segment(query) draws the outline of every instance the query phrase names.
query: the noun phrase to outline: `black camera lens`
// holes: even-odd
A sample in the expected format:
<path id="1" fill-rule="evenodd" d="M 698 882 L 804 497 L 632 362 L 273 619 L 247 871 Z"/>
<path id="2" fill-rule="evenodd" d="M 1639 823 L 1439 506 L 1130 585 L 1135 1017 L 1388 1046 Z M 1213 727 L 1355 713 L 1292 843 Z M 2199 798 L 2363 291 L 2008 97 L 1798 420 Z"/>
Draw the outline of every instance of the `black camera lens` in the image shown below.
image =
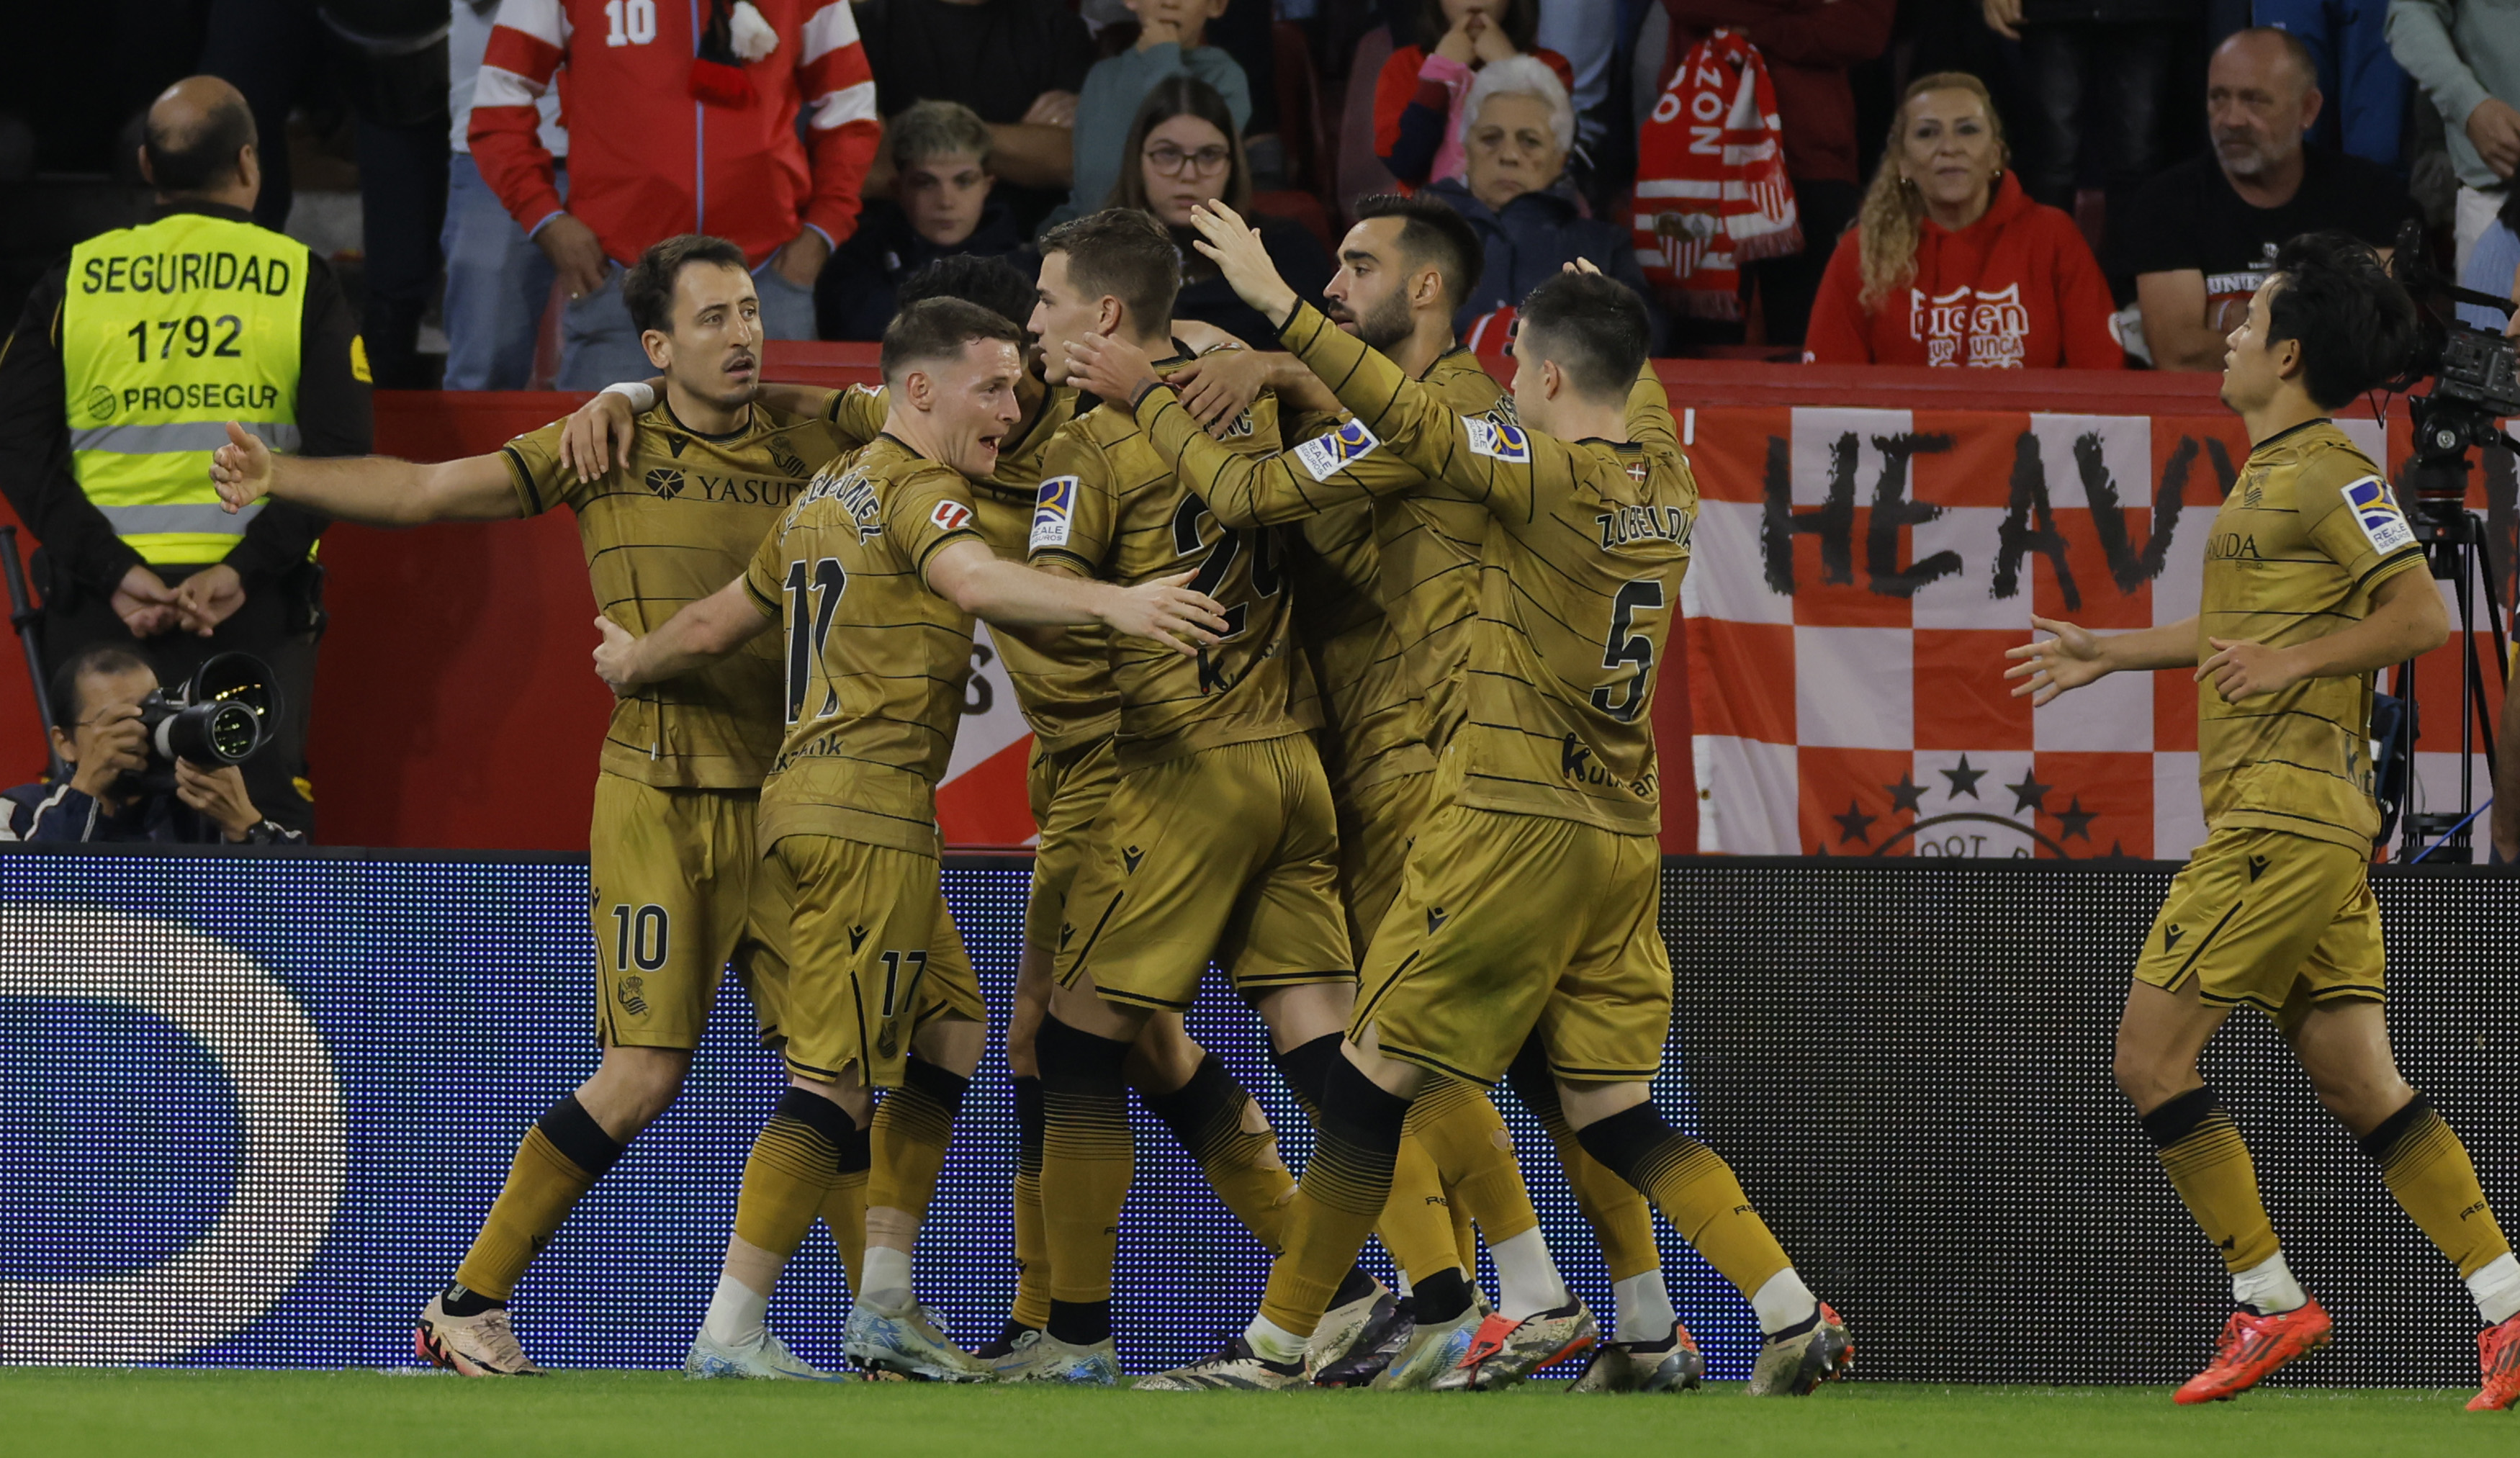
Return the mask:
<path id="1" fill-rule="evenodd" d="M 260 748 L 265 734 L 259 714 L 246 705 L 232 700 L 190 705 L 165 717 L 157 727 L 153 740 L 162 758 L 187 759 L 205 766 L 220 766 L 245 762 Z"/>

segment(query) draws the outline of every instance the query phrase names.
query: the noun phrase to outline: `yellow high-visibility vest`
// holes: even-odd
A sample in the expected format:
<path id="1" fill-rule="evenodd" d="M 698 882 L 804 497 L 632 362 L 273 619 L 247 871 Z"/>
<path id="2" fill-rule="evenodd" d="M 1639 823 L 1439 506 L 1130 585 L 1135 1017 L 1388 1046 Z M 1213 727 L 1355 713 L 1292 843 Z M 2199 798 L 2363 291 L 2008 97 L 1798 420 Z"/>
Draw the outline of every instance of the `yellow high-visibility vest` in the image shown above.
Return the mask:
<path id="1" fill-rule="evenodd" d="M 180 211 L 146 225 L 101 234 L 72 250 L 62 321 L 66 396 L 75 477 L 119 536 L 153 566 L 214 564 L 233 549 L 262 503 L 231 517 L 221 508 L 209 475 L 210 452 L 225 441 L 224 425 L 233 420 L 279 451 L 295 452 L 301 438 L 295 415 L 309 250 L 301 243 L 252 224 Z"/>

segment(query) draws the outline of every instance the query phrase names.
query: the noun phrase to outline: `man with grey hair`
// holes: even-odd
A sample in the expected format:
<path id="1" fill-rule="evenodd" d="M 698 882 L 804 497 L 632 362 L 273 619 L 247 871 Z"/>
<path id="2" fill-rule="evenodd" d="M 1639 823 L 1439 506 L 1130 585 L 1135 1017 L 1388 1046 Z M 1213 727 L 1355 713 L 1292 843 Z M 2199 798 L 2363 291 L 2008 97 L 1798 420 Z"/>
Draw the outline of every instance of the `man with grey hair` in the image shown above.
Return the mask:
<path id="1" fill-rule="evenodd" d="M 893 171 L 892 199 L 869 199 L 857 233 L 839 248 L 816 283 L 817 332 L 827 340 L 879 341 L 896 310 L 896 292 L 901 282 L 933 260 L 952 255 L 1008 256 L 1029 279 L 1036 265 L 1015 211 L 996 195 L 992 129 L 972 110 L 953 101 L 920 101 L 893 116 L 886 128 L 885 147 Z"/>
<path id="2" fill-rule="evenodd" d="M 1564 168 L 1575 139 L 1576 120 L 1566 90 L 1551 68 L 1536 57 L 1518 56 L 1492 63 L 1479 71 L 1463 103 L 1461 127 L 1465 165 L 1462 177 L 1436 182 L 1426 192 L 1459 211 L 1479 234 L 1485 256 L 1483 273 L 1454 321 L 1465 334 L 1478 317 L 1512 305 L 1577 258 L 1587 259 L 1646 301 L 1652 318 L 1652 301 L 1628 234 L 1610 222 L 1587 216 Z"/>
<path id="3" fill-rule="evenodd" d="M 2385 251 L 2413 208 L 2404 183 L 2387 167 L 2304 141 L 2322 107 L 2314 57 L 2298 35 L 2260 25 L 2237 31 L 2217 48 L 2210 62 L 2206 104 L 2213 151 L 2159 173 L 2110 217 L 2110 272 L 2119 279 L 2133 279 L 2141 324 L 2140 342 L 2152 365 L 2163 370 L 2221 370 L 2227 333 L 2239 322 L 2282 242 L 2304 233 L 2341 229 Z"/>
<path id="4" fill-rule="evenodd" d="M 2508 5 L 2466 0 L 2390 0 L 2386 34 L 2397 61 L 2422 85 L 2446 122 L 2449 151 L 2460 183 L 2454 218 L 2458 267 L 2464 271 L 2477 242 L 2510 195 L 2515 168 L 2520 168 L 2520 19 Z"/>

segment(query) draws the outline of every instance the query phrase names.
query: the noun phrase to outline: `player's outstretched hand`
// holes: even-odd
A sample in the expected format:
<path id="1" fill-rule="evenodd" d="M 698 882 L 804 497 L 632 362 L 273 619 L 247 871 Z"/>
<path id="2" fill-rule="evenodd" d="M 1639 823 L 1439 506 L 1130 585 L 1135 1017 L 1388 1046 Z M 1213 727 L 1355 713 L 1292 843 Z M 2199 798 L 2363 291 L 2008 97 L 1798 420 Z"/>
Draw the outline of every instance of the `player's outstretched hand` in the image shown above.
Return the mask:
<path id="1" fill-rule="evenodd" d="M 2258 642 L 2208 637 L 2208 643 L 2218 651 L 2201 662 L 2194 676 L 2197 683 L 2210 680 L 2227 703 L 2237 703 L 2248 698 L 2278 693 L 2305 678 L 2289 653 Z"/>
<path id="2" fill-rule="evenodd" d="M 1104 615 L 1104 623 L 1117 633 L 1167 643 L 1187 657 L 1195 657 L 1204 646 L 1214 643 L 1230 628 L 1223 608 L 1210 597 L 1186 586 L 1196 573 L 1185 572 L 1122 590 L 1116 596 L 1116 607 Z"/>
<path id="3" fill-rule="evenodd" d="M 1159 380 L 1146 352 L 1132 342 L 1109 336 L 1085 335 L 1066 344 L 1066 364 L 1069 384 L 1104 399 L 1126 406 L 1143 387 Z"/>
<path id="4" fill-rule="evenodd" d="M 1234 347 L 1205 353 L 1166 381 L 1179 392 L 1183 406 L 1213 436 L 1222 440 L 1256 400 L 1272 376 L 1269 361 L 1247 348 Z"/>
<path id="5" fill-rule="evenodd" d="M 626 697 L 642 683 L 637 671 L 637 650 L 640 640 L 609 618 L 600 615 L 594 620 L 603 640 L 593 653 L 595 673 L 617 698 Z"/>
<path id="6" fill-rule="evenodd" d="M 2101 657 L 2101 639 L 2077 624 L 2033 615 L 2033 628 L 2050 633 L 2050 638 L 2006 651 L 2005 658 L 2017 661 L 2003 675 L 2006 679 L 2023 679 L 2011 690 L 2011 697 L 2032 696 L 2034 706 L 2044 705 L 2065 691 L 2088 684 L 2109 671 Z"/>
<path id="7" fill-rule="evenodd" d="M 209 472 L 225 511 L 235 514 L 270 493 L 272 478 L 272 458 L 267 444 L 232 421 L 225 426 L 229 443 L 213 450 Z"/>
<path id="8" fill-rule="evenodd" d="M 608 473 L 614 459 L 626 459 L 636 435 L 635 413 L 628 399 L 615 391 L 599 392 L 565 419 L 558 452 L 561 467 L 573 472 L 582 480 L 593 480 Z"/>
<path id="9" fill-rule="evenodd" d="M 1212 201 L 1192 210 L 1192 221 L 1202 237 L 1192 245 L 1219 266 L 1220 272 L 1238 296 L 1275 325 L 1282 323 L 1292 311 L 1298 295 L 1282 279 L 1257 231 L 1222 201 Z"/>

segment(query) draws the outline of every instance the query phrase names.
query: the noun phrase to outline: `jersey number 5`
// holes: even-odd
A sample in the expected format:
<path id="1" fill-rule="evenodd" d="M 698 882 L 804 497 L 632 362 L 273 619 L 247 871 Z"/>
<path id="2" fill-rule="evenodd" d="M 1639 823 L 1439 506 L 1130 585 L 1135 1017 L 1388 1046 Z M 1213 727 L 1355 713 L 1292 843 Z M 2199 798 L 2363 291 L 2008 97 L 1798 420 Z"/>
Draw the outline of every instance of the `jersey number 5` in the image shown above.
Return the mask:
<path id="1" fill-rule="evenodd" d="M 1646 703 L 1655 646 L 1649 637 L 1632 631 L 1636 613 L 1660 610 L 1665 606 L 1664 589 L 1660 578 L 1643 578 L 1622 584 L 1614 598 L 1612 621 L 1606 637 L 1602 668 L 1613 669 L 1632 662 L 1637 668 L 1627 687 L 1624 702 L 1613 703 L 1614 684 L 1594 689 L 1591 697 L 1594 707 L 1621 722 L 1633 722 Z"/>
<path id="2" fill-rule="evenodd" d="M 835 558 L 823 558 L 809 566 L 802 558 L 791 563 L 784 583 L 788 599 L 786 614 L 788 629 L 787 668 L 787 722 L 792 725 L 798 720 L 814 664 L 820 659 L 836 608 L 848 582 L 845 570 Z M 835 690 L 821 713 L 836 711 Z"/>

